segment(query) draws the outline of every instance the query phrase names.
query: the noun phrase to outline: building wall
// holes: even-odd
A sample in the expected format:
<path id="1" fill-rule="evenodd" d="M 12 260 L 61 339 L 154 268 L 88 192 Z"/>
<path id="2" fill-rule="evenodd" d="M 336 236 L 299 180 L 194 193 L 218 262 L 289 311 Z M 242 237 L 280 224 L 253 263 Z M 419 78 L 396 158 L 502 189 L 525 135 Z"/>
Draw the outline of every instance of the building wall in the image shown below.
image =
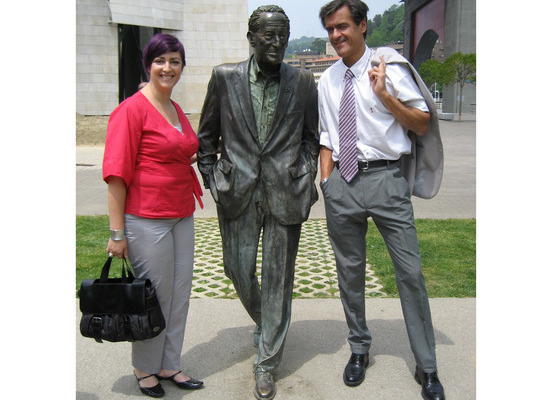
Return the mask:
<path id="1" fill-rule="evenodd" d="M 118 31 L 116 25 L 110 24 L 110 14 L 107 0 L 76 0 L 76 105 L 76 112 L 86 115 L 107 115 L 118 105 Z"/>
<path id="2" fill-rule="evenodd" d="M 184 16 L 183 31 L 173 32 L 185 46 L 187 65 L 180 81 L 173 91 L 173 99 L 178 102 L 185 112 L 192 113 L 197 113 L 201 111 L 211 73 L 213 67 L 222 63 L 243 61 L 249 57 L 249 45 L 246 36 L 248 29 L 248 5 L 246 0 L 186 0 L 183 8 Z"/>
<path id="3" fill-rule="evenodd" d="M 476 52 L 476 0 L 447 0 L 445 11 L 445 28 L 444 53 L 446 57 L 457 52 L 461 52 L 465 54 Z M 453 101 L 443 101 L 443 112 L 459 113 L 459 101 L 460 89 L 458 84 L 445 86 L 443 92 L 443 99 L 453 99 Z M 476 103 L 476 86 L 472 84 L 465 84 L 463 91 L 463 97 L 462 112 L 469 112 L 476 107 L 471 105 Z"/>
<path id="4" fill-rule="evenodd" d="M 195 113 L 201 110 L 212 68 L 220 63 L 240 61 L 249 57 L 249 46 L 246 38 L 248 18 L 247 0 L 155 0 L 149 3 L 151 7 L 146 7 L 147 2 L 143 0 L 77 0 L 77 6 L 77 97 L 76 112 L 86 115 L 108 115 L 118 104 L 118 23 L 162 28 L 163 32 L 173 34 L 184 44 L 187 64 L 180 81 L 173 91 L 173 99 L 178 102 L 186 113 Z"/>
<path id="5" fill-rule="evenodd" d="M 184 0 L 108 0 L 113 22 L 131 25 L 143 26 L 181 30 L 183 29 L 183 22 L 184 18 L 183 7 Z"/>
<path id="6" fill-rule="evenodd" d="M 337 56 L 337 54 L 335 50 L 329 41 L 326 44 L 326 55 L 329 56 Z"/>
<path id="7" fill-rule="evenodd" d="M 445 0 L 444 31 L 444 38 L 438 38 L 443 41 L 444 49 L 444 59 L 457 52 L 468 53 L 476 53 L 476 0 Z M 409 59 L 412 55 L 412 49 L 413 45 L 412 40 L 414 33 L 414 20 L 413 16 L 416 11 L 430 3 L 433 0 L 405 0 L 405 6 L 404 29 L 404 55 Z M 443 112 L 457 113 L 459 105 L 459 85 L 447 85 L 443 91 Z M 463 112 L 469 112 L 474 108 L 470 105 L 476 102 L 476 85 L 468 84 L 464 86 L 463 99 Z"/>

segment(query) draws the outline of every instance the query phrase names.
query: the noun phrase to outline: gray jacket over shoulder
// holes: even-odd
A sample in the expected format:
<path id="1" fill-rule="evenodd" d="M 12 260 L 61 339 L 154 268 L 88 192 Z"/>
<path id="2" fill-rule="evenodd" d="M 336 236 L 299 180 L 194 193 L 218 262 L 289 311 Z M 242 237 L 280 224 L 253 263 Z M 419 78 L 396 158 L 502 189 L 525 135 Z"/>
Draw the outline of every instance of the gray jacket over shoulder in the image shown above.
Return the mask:
<path id="1" fill-rule="evenodd" d="M 386 64 L 399 63 L 409 68 L 426 102 L 430 112 L 430 120 L 428 128 L 424 136 L 418 136 L 413 132 L 409 131 L 408 134 L 412 142 L 412 149 L 411 154 L 404 155 L 401 159 L 402 171 L 409 184 L 410 190 L 412 195 L 422 198 L 429 199 L 435 196 L 440 188 L 443 172 L 443 148 L 440 135 L 438 115 L 434 101 L 428 89 L 418 73 L 410 63 L 394 49 L 386 47 L 381 47 L 376 49 L 372 49 L 371 58 L 371 66 L 377 66 L 381 61 L 379 56 L 383 57 Z"/>

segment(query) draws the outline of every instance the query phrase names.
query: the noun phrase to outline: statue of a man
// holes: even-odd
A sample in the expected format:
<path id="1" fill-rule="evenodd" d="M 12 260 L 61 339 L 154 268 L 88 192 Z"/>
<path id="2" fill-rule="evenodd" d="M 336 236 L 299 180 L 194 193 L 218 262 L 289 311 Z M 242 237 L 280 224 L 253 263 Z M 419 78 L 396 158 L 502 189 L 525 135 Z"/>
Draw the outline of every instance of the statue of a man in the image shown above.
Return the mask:
<path id="1" fill-rule="evenodd" d="M 254 52 L 249 59 L 239 63 L 219 65 L 213 69 L 202 111 L 198 132 L 199 143 L 198 164 L 205 186 L 209 188 L 216 202 L 222 241 L 225 273 L 231 279 L 243 305 L 255 323 L 254 340 L 259 349 L 254 364 L 256 383 L 254 392 L 256 399 L 272 399 L 276 392 L 273 373 L 280 363 L 284 344 L 290 321 L 294 271 L 302 223 L 307 219 L 312 205 L 319 198 L 314 182 L 316 174 L 319 149 L 317 90 L 312 73 L 291 67 L 282 62 L 289 37 L 289 20 L 283 9 L 277 6 L 261 6 L 250 15 L 247 37 Z M 262 235 L 262 253 L 261 286 L 256 275 L 256 260 L 261 231 Z"/>

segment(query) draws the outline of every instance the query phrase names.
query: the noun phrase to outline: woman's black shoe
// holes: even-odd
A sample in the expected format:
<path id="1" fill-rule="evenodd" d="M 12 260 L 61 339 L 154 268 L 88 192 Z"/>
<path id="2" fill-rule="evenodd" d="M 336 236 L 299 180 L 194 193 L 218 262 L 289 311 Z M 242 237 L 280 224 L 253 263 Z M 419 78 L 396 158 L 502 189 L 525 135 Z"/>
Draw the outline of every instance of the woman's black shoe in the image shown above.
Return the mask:
<path id="1" fill-rule="evenodd" d="M 178 387 L 182 389 L 190 390 L 194 390 L 203 388 L 203 382 L 191 378 L 187 381 L 182 382 L 178 382 L 173 378 L 177 375 L 183 371 L 178 371 L 178 372 L 168 377 L 162 377 L 158 375 L 155 376 L 160 380 L 166 380 L 170 381 L 176 385 Z"/>
<path id="2" fill-rule="evenodd" d="M 146 395 L 151 397 L 158 398 L 163 397 L 165 393 L 160 383 L 157 383 L 155 386 L 151 387 L 141 387 L 139 383 L 139 388 L 142 393 Z M 153 374 L 149 375 L 139 378 L 134 374 L 134 375 L 138 382 L 140 383 L 140 381 L 147 378 L 152 376 L 156 376 L 157 378 L 157 375 Z"/>

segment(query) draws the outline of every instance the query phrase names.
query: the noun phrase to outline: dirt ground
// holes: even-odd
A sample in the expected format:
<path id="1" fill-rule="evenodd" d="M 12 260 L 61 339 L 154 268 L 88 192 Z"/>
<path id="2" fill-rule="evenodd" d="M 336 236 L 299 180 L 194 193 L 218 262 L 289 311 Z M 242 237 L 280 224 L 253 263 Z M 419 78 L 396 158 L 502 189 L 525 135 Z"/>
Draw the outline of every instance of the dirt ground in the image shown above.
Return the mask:
<path id="1" fill-rule="evenodd" d="M 109 116 L 86 116 L 76 113 L 76 146 L 103 146 L 105 143 L 106 132 Z M 189 114 L 187 117 L 193 128 L 196 132 L 198 126 L 200 114 Z"/>

